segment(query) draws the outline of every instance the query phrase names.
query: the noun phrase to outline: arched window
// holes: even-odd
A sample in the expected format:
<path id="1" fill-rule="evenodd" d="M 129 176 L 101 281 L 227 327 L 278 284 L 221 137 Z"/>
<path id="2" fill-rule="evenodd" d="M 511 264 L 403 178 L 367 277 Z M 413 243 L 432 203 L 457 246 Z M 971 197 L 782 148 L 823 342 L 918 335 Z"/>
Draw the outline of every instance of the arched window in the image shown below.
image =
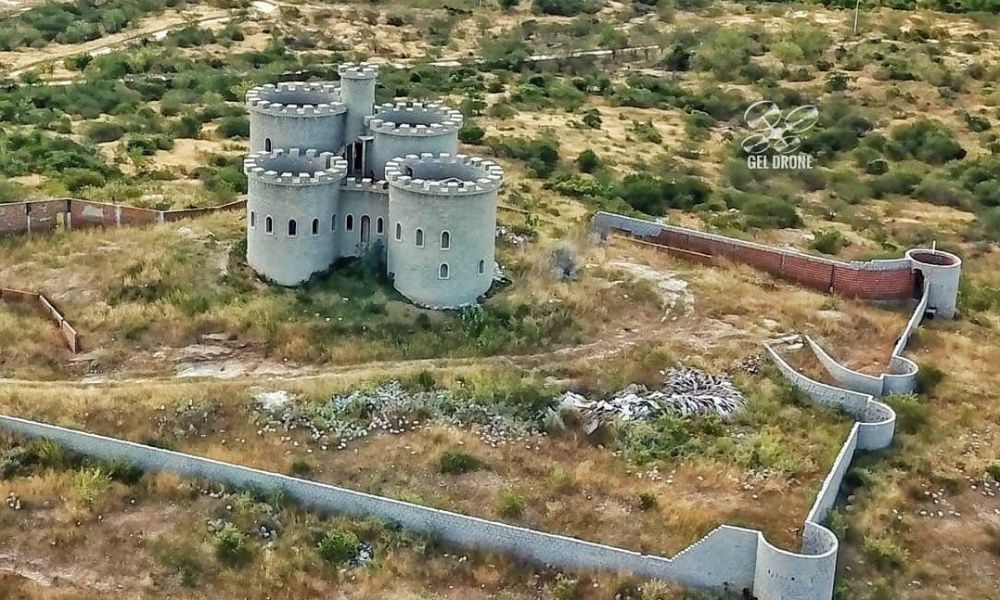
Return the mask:
<path id="1" fill-rule="evenodd" d="M 270 138 L 266 138 L 264 147 L 265 151 L 270 152 L 272 149 L 272 143 Z"/>
<path id="2" fill-rule="evenodd" d="M 424 247 L 424 234 L 422 229 L 418 228 L 415 235 L 415 243 L 417 247 Z"/>
<path id="3" fill-rule="evenodd" d="M 376 232 L 379 236 L 384 234 L 384 222 L 382 217 L 378 217 L 376 223 Z"/>
<path id="4" fill-rule="evenodd" d="M 268 234 L 273 234 L 273 221 L 271 216 L 267 216 L 265 220 L 265 232 Z"/>
<path id="5" fill-rule="evenodd" d="M 347 214 L 345 221 L 345 229 L 348 231 L 353 231 L 354 227 L 354 219 L 352 214 Z"/>
<path id="6" fill-rule="evenodd" d="M 331 220 L 331 231 L 336 231 L 337 215 L 333 213 Z"/>
<path id="7" fill-rule="evenodd" d="M 402 241 L 402 228 L 401 223 L 397 222 L 395 229 L 395 237 L 396 241 Z"/>
<path id="8" fill-rule="evenodd" d="M 252 229 L 255 228 L 256 223 L 255 216 L 255 212 L 251 211 L 249 215 L 250 228 Z"/>
<path id="9" fill-rule="evenodd" d="M 485 262 L 484 260 L 480 260 L 478 264 L 478 271 L 480 275 L 486 274 L 485 273 Z"/>
<path id="10" fill-rule="evenodd" d="M 312 235 L 319 235 L 319 231 L 320 223 L 319 219 L 313 219 L 312 224 Z"/>
<path id="11" fill-rule="evenodd" d="M 294 219 L 288 220 L 288 237 L 295 237 L 297 234 L 297 223 Z"/>
<path id="12" fill-rule="evenodd" d="M 444 230 L 441 235 L 440 245 L 441 249 L 445 250 L 450 249 L 450 244 L 451 240 L 450 237 L 450 232 Z"/>
<path id="13" fill-rule="evenodd" d="M 448 263 L 442 263 L 439 267 L 439 279 L 449 279 L 450 275 L 450 271 Z"/>

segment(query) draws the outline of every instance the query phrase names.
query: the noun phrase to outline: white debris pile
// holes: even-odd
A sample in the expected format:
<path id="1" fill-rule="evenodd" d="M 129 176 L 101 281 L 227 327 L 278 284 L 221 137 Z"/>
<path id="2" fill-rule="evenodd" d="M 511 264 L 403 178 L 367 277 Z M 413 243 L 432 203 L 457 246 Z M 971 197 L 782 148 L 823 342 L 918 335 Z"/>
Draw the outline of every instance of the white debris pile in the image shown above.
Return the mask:
<path id="1" fill-rule="evenodd" d="M 679 367 L 664 372 L 664 385 L 661 389 L 651 391 L 643 385 L 632 384 L 607 399 L 591 401 L 573 392 L 567 392 L 560 398 L 559 407 L 578 410 L 586 416 L 584 430 L 589 434 L 611 421 L 649 421 L 668 411 L 687 417 L 713 414 L 727 419 L 744 408 L 746 404 L 746 397 L 727 377 L 712 375 L 693 368 Z"/>
<path id="2" fill-rule="evenodd" d="M 305 430 L 324 449 L 344 449 L 348 443 L 377 433 L 400 434 L 418 429 L 429 423 L 441 423 L 470 428 L 486 443 L 494 447 L 510 442 L 521 441 L 540 432 L 539 424 L 518 417 L 499 405 L 489 405 L 465 398 L 461 398 L 447 390 L 409 391 L 396 380 L 371 389 L 362 389 L 335 396 L 320 404 L 305 405 L 291 402 L 274 402 L 273 397 L 265 394 L 258 395 L 255 407 L 260 434 L 282 431 Z"/>
<path id="3" fill-rule="evenodd" d="M 500 240 L 508 244 L 515 246 L 520 246 L 529 242 L 531 238 L 527 235 L 518 233 L 503 225 L 498 225 L 496 229 L 495 237 Z"/>

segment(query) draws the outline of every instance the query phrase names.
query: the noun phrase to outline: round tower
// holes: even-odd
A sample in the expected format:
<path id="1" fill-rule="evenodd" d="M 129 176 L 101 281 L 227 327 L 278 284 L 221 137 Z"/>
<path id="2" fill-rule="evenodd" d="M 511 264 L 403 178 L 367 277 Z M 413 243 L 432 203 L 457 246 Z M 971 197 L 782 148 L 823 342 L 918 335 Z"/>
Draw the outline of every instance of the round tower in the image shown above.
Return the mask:
<path id="1" fill-rule="evenodd" d="M 385 169 L 389 187 L 387 251 L 388 269 L 396 290 L 413 302 L 425 306 L 439 308 L 457 307 L 473 303 L 491 287 L 494 272 L 497 196 L 503 177 L 503 170 L 491 161 L 459 155 L 423 153 L 390 160 Z"/>
<path id="2" fill-rule="evenodd" d="M 393 158 L 422 153 L 443 154 L 455 154 L 458 150 L 458 132 L 463 122 L 463 115 L 459 112 L 436 103 L 403 102 L 394 104 L 388 103 L 375 108 L 375 115 L 365 120 L 374 140 L 371 170 L 377 180 L 385 177 L 385 165 Z"/>
<path id="3" fill-rule="evenodd" d="M 364 133 L 364 118 L 372 115 L 375 99 L 375 90 L 378 73 L 378 66 L 370 63 L 344 63 L 337 68 L 341 79 L 340 92 L 342 100 L 347 108 L 344 142 L 349 144 L 355 141 L 357 137 Z"/>
<path id="4" fill-rule="evenodd" d="M 244 171 L 248 178 L 247 211 L 247 260 L 249 265 L 264 278 L 280 285 L 291 286 L 305 282 L 314 274 L 327 270 L 337 258 L 339 227 L 337 227 L 340 187 L 347 172 L 346 162 L 332 153 L 293 148 L 251 154 L 244 161 Z"/>
<path id="5" fill-rule="evenodd" d="M 906 256 L 910 261 L 915 280 L 916 291 L 919 295 L 925 287 L 928 292 L 927 310 L 933 309 L 936 316 L 947 319 L 953 319 L 956 311 L 962 261 L 957 255 L 934 249 L 911 249 L 906 252 Z"/>
<path id="6" fill-rule="evenodd" d="M 313 148 L 323 152 L 339 152 L 344 143 L 345 118 L 349 107 L 341 101 L 340 92 L 336 85 L 328 82 L 285 82 L 277 84 L 268 84 L 252 88 L 246 93 L 246 100 L 250 115 L 250 152 L 270 151 L 285 148 Z"/>

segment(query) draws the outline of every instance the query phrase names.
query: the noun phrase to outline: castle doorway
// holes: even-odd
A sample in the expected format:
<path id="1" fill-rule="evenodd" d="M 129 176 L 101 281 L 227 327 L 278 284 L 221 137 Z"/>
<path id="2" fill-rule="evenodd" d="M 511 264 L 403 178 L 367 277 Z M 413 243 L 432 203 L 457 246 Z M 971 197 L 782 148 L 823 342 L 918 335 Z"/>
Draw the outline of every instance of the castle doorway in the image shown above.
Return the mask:
<path id="1" fill-rule="evenodd" d="M 369 215 L 363 215 L 361 221 L 361 244 L 367 244 L 370 242 L 371 228 L 371 223 Z"/>

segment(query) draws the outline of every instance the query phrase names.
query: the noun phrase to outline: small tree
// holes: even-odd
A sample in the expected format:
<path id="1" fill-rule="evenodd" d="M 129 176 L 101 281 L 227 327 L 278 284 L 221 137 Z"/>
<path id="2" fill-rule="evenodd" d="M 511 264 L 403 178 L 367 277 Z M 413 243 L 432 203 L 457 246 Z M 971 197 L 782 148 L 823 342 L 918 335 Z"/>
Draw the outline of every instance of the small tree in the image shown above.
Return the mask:
<path id="1" fill-rule="evenodd" d="M 318 551 L 320 555 L 324 560 L 333 564 L 340 564 L 348 561 L 356 556 L 361 545 L 359 538 L 352 531 L 342 528 L 335 528 L 326 532 L 319 543 L 318 547 Z"/>
<path id="2" fill-rule="evenodd" d="M 458 133 L 459 140 L 464 143 L 475 144 L 480 144 L 485 136 L 485 131 L 483 128 L 471 121 L 466 121 L 459 130 Z"/>

